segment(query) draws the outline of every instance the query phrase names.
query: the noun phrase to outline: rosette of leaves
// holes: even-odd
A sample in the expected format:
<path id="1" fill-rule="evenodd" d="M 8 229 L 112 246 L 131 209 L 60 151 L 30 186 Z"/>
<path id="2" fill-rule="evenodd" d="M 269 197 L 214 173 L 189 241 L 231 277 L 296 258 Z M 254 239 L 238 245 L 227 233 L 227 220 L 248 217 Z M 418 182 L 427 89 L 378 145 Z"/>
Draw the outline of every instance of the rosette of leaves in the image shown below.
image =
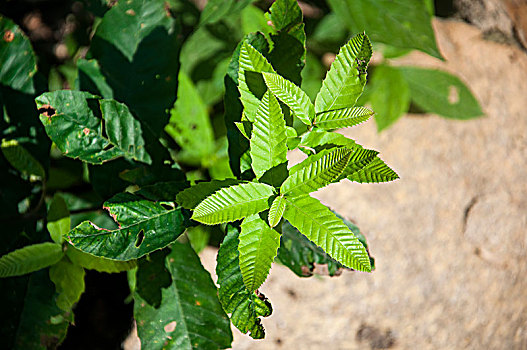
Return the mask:
<path id="1" fill-rule="evenodd" d="M 280 74 L 264 55 L 246 40 L 240 45 L 238 61 L 238 90 L 244 107 L 241 121 L 236 124 L 240 132 L 249 142 L 248 154 L 254 179 L 246 179 L 203 182 L 184 190 L 177 197 L 178 204 L 193 211 L 192 219 L 206 225 L 233 223 L 219 253 L 217 266 L 220 288 L 220 300 L 226 312 L 232 314 L 231 322 L 244 332 L 249 331 L 254 338 L 264 336 L 257 316 L 268 316 L 270 309 L 258 289 L 266 279 L 281 243 L 282 225 L 286 220 L 304 236 L 345 267 L 371 273 L 372 266 L 365 246 L 340 218 L 309 194 L 330 184 L 346 179 L 358 182 L 383 182 L 399 178 L 378 156 L 376 151 L 366 149 L 340 134 L 334 133 L 334 129 L 354 126 L 367 120 L 374 114 L 372 110 L 355 105 L 366 83 L 366 69 L 372 53 L 370 41 L 365 33 L 354 36 L 341 50 L 327 75 L 313 104 L 304 91 Z M 287 167 L 287 151 L 297 147 L 309 155 L 304 161 L 292 167 Z M 295 129 L 287 125 L 285 114 L 291 114 L 307 126 L 309 131 L 297 136 Z M 237 307 L 231 302 L 238 299 Z"/>

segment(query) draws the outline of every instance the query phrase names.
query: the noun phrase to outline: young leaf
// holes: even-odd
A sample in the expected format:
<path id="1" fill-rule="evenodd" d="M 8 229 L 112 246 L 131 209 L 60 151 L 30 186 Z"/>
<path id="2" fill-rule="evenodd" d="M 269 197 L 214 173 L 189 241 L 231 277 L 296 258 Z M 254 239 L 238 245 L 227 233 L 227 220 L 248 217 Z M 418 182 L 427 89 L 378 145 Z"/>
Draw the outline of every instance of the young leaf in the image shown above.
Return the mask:
<path id="1" fill-rule="evenodd" d="M 252 160 L 251 166 L 258 179 L 267 171 L 279 165 L 287 162 L 287 143 L 286 127 L 281 108 L 277 100 L 270 92 L 266 92 L 261 101 L 254 120 L 250 146 L 250 153 Z"/>
<path id="2" fill-rule="evenodd" d="M 360 170 L 347 176 L 349 180 L 361 183 L 373 183 L 386 182 L 393 181 L 399 178 L 396 172 L 386 165 L 380 158 L 377 157 L 366 166 Z"/>
<path id="3" fill-rule="evenodd" d="M 351 107 L 355 105 L 357 98 L 361 95 L 366 83 L 366 70 L 372 53 L 371 44 L 367 35 L 363 33 L 355 36 L 345 45 L 341 48 L 325 78 L 315 101 L 315 112 L 318 113 Z"/>
<path id="4" fill-rule="evenodd" d="M 332 258 L 318 246 L 308 239 L 289 223 L 285 221 L 282 227 L 282 233 L 280 247 L 278 251 L 277 260 L 281 263 L 286 266 L 299 277 L 307 277 L 312 276 L 315 268 L 315 264 L 320 264 L 327 265 L 329 275 L 333 276 L 344 266 Z"/>
<path id="5" fill-rule="evenodd" d="M 0 277 L 20 276 L 26 274 L 48 267 L 58 262 L 64 255 L 61 244 L 46 242 L 23 247 L 0 257 Z"/>
<path id="6" fill-rule="evenodd" d="M 306 93 L 293 83 L 289 81 L 277 74 L 273 73 L 262 73 L 265 82 L 270 91 L 284 103 L 289 106 L 295 115 L 306 125 L 311 125 L 315 115 L 314 107 Z"/>
<path id="7" fill-rule="evenodd" d="M 341 263 L 345 266 L 361 271 L 370 272 L 371 268 L 369 257 L 364 247 L 350 229 L 325 206 L 315 199 L 307 195 L 290 198 L 286 198 L 286 209 L 283 217 L 309 239 L 319 246 L 333 258 Z"/>
<path id="8" fill-rule="evenodd" d="M 359 1 L 351 0 L 328 0 L 333 12 L 340 16 L 351 32 L 365 31 L 371 36 L 372 40 L 388 44 L 400 48 L 407 48 L 418 49 L 440 59 L 443 59 L 436 45 L 435 38 L 431 22 L 432 14 L 427 10 L 426 1 L 418 0 L 363 0 Z"/>
<path id="9" fill-rule="evenodd" d="M 272 228 L 278 225 L 283 215 L 285 209 L 286 203 L 286 202 L 283 196 L 277 196 L 272 203 L 272 204 L 269 210 L 268 219 L 269 226 Z"/>
<path id="10" fill-rule="evenodd" d="M 333 180 L 339 177 L 346 167 L 352 154 L 352 150 L 345 148 L 338 148 L 330 150 L 325 150 L 315 155 L 309 157 L 301 163 L 290 169 L 291 175 L 285 180 L 280 189 L 282 195 L 310 193 L 330 184 Z"/>
<path id="11" fill-rule="evenodd" d="M 71 244 L 76 248 L 84 252 L 100 257 L 123 261 L 136 259 L 157 249 L 163 248 L 178 238 L 189 224 L 187 213 L 182 208 L 166 209 L 160 204 L 146 200 L 131 194 L 120 194 L 103 203 L 119 226 L 119 229 L 110 230 L 98 227 L 91 222 L 85 221 L 69 232 L 68 237 Z"/>
<path id="12" fill-rule="evenodd" d="M 240 184 L 241 182 L 235 179 L 227 179 L 223 180 L 213 180 L 209 182 L 200 182 L 191 187 L 184 190 L 178 193 L 176 197 L 176 202 L 184 208 L 189 209 L 193 209 L 201 202 L 214 193 L 222 188 Z"/>
<path id="13" fill-rule="evenodd" d="M 348 138 L 341 134 L 334 132 L 330 132 L 316 128 L 313 129 L 313 130 L 303 135 L 300 142 L 299 146 L 309 147 L 318 151 L 322 149 L 332 148 L 342 146 L 350 148 L 358 147 L 354 140 Z"/>
<path id="14" fill-rule="evenodd" d="M 369 98 L 373 107 L 376 112 L 375 120 L 377 124 L 378 132 L 384 129 L 392 124 L 401 116 L 408 111 L 410 103 L 410 91 L 407 84 L 398 68 L 394 68 L 386 65 L 378 65 L 375 69 L 372 75 L 371 82 L 371 94 Z"/>
<path id="15" fill-rule="evenodd" d="M 176 242 L 173 246 L 171 253 L 165 257 L 165 266 L 172 278 L 171 284 L 166 288 L 161 289 L 162 296 L 160 305 L 156 307 L 143 298 L 139 291 L 134 294 L 134 315 L 137 322 L 138 334 L 143 348 L 156 350 L 167 349 L 223 349 L 231 346 L 232 334 L 229 325 L 229 320 L 218 301 L 217 290 L 209 274 L 202 266 L 199 258 L 190 246 Z"/>
<path id="16" fill-rule="evenodd" d="M 322 112 L 317 114 L 313 123 L 316 126 L 322 129 L 330 130 L 333 129 L 349 127 L 357 125 L 367 120 L 374 115 L 373 111 L 367 108 L 363 107 L 354 107 L 350 108 L 346 108 L 334 110 L 326 112 Z"/>
<path id="17" fill-rule="evenodd" d="M 239 231 L 235 226 L 227 225 L 227 233 L 218 251 L 216 271 L 218 278 L 219 289 L 218 296 L 221 304 L 226 313 L 231 314 L 231 322 L 235 326 L 244 334 L 248 332 L 251 337 L 255 339 L 263 339 L 265 335 L 265 330 L 261 324 L 260 317 L 266 317 L 272 314 L 272 306 L 263 294 L 248 290 L 244 283 L 239 263 Z"/>
<path id="18" fill-rule="evenodd" d="M 94 270 L 99 272 L 112 273 L 116 273 L 133 269 L 137 266 L 136 260 L 124 261 L 120 261 L 112 260 L 91 255 L 83 252 L 73 247 L 68 245 L 66 252 L 67 257 L 76 265 L 83 267 L 85 269 Z"/>
<path id="19" fill-rule="evenodd" d="M 65 257 L 52 266 L 49 271 L 50 280 L 55 284 L 56 291 L 58 295 L 56 299 L 57 306 L 64 311 L 71 312 L 74 305 L 79 299 L 85 288 L 84 278 L 85 272 L 82 267 L 71 262 L 68 258 Z"/>
<path id="20" fill-rule="evenodd" d="M 1 149 L 4 156 L 11 165 L 22 173 L 29 175 L 37 176 L 43 180 L 46 176 L 45 171 L 43 167 L 38 160 L 37 160 L 16 140 L 12 140 L 8 141 L 3 138 L 1 144 Z"/>
<path id="21" fill-rule="evenodd" d="M 338 179 L 342 179 L 361 170 L 377 159 L 378 152 L 374 150 L 365 149 L 361 147 L 354 147 L 353 152 L 348 163 L 346 167 Z"/>
<path id="22" fill-rule="evenodd" d="M 0 83 L 27 94 L 33 94 L 35 90 L 33 81 L 33 77 L 37 70 L 35 55 L 32 49 L 30 41 L 25 35 L 23 31 L 12 21 L 6 17 L 0 16 L 0 32 L 3 36 L 0 48 Z"/>
<path id="23" fill-rule="evenodd" d="M 64 240 L 64 236 L 69 232 L 71 223 L 70 214 L 66 202 L 60 194 L 56 193 L 55 194 L 49 207 L 47 218 L 47 228 L 53 241 L 58 244 L 62 244 Z"/>
<path id="24" fill-rule="evenodd" d="M 259 102 L 267 88 L 260 73 L 265 72 L 274 72 L 274 69 L 264 56 L 259 51 L 246 41 L 244 41 L 240 49 L 238 79 L 238 87 L 240 94 L 240 99 L 244 107 L 244 114 L 248 121 L 253 122 L 259 105 Z"/>
<path id="25" fill-rule="evenodd" d="M 248 216 L 244 219 L 241 225 L 241 232 L 239 236 L 239 263 L 245 285 L 249 291 L 255 291 L 264 283 L 268 275 L 273 261 L 276 256 L 278 248 L 280 244 L 280 233 L 270 227 L 258 214 Z"/>
<path id="26" fill-rule="evenodd" d="M 238 220 L 250 215 L 258 213 L 269 208 L 268 199 L 274 194 L 274 187 L 261 183 L 246 183 L 221 189 L 205 199 L 195 208 L 192 217 L 193 220 L 209 225 L 211 225 Z"/>
<path id="27" fill-rule="evenodd" d="M 448 118 L 459 119 L 471 119 L 484 115 L 479 104 L 465 84 L 456 77 L 446 72 L 435 70 L 412 67 L 400 67 L 398 68 L 409 85 L 412 99 L 416 104 L 427 112 L 439 114 Z"/>

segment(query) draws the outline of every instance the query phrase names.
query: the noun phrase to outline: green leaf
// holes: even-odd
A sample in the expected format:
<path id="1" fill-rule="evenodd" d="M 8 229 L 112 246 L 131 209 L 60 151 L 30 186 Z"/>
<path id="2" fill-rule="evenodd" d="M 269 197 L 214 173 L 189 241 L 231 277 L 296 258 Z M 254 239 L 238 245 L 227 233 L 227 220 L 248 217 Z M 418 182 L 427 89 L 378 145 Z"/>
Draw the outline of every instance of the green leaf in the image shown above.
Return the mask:
<path id="1" fill-rule="evenodd" d="M 360 146 L 356 145 L 353 149 L 353 153 L 351 154 L 350 159 L 346 167 L 340 176 L 339 180 L 344 178 L 357 172 L 363 169 L 377 159 L 378 152 L 374 150 L 365 149 Z"/>
<path id="2" fill-rule="evenodd" d="M 359 171 L 347 176 L 349 180 L 361 183 L 374 183 L 394 181 L 400 177 L 377 156 L 373 161 Z"/>
<path id="3" fill-rule="evenodd" d="M 171 112 L 171 117 L 169 123 L 165 128 L 167 132 L 178 144 L 183 149 L 178 155 L 179 158 L 184 158 L 187 163 L 194 162 L 200 165 L 203 159 L 211 156 L 214 152 L 214 134 L 211 126 L 207 109 L 194 85 L 188 76 L 184 72 L 180 71 L 179 76 L 178 97 Z"/>
<path id="4" fill-rule="evenodd" d="M 64 311 L 71 311 L 75 303 L 77 303 L 85 288 L 84 278 L 85 272 L 82 267 L 71 262 L 68 258 L 64 257 L 57 263 L 52 266 L 49 271 L 50 280 L 55 284 L 56 291 L 58 294 L 56 301 L 57 306 Z"/>
<path id="5" fill-rule="evenodd" d="M 273 48 L 268 57 L 273 66 L 278 73 L 285 78 L 300 86 L 301 82 L 301 72 L 305 64 L 306 52 L 306 37 L 301 9 L 297 0 L 278 0 L 273 2 L 270 8 L 268 17 L 272 25 L 273 33 L 271 36 L 271 40 Z"/>
<path id="6" fill-rule="evenodd" d="M 100 106 L 103 118 L 105 122 L 105 130 L 110 142 L 123 152 L 124 156 L 148 164 L 152 164 L 152 159 L 145 149 L 145 142 L 141 125 L 139 121 L 135 119 L 128 109 L 127 106 L 114 100 L 100 100 Z"/>
<path id="7" fill-rule="evenodd" d="M 290 169 L 291 175 L 285 180 L 280 189 L 282 195 L 310 193 L 330 184 L 333 180 L 337 179 L 346 167 L 353 152 L 346 148 L 337 148 L 330 150 L 325 150 L 315 155 L 309 157 L 301 163 Z"/>
<path id="8" fill-rule="evenodd" d="M 274 188 L 268 185 L 261 183 L 246 183 L 224 188 L 222 188 L 202 201 L 193 211 L 192 219 L 205 224 L 211 225 L 238 220 L 250 215 L 258 213 L 269 208 L 268 199 L 274 194 Z"/>
<path id="9" fill-rule="evenodd" d="M 316 115 L 313 125 L 314 125 L 322 129 L 333 129 L 349 127 L 357 125 L 367 120 L 374 115 L 373 111 L 367 108 L 363 107 L 353 107 L 351 108 L 346 108 L 334 110 L 326 112 L 322 112 Z"/>
<path id="10" fill-rule="evenodd" d="M 309 239 L 319 246 L 333 258 L 341 263 L 345 266 L 361 271 L 370 272 L 371 268 L 369 257 L 364 247 L 350 229 L 325 206 L 315 199 L 307 195 L 290 198 L 286 198 L 286 209 L 283 217 Z"/>
<path id="11" fill-rule="evenodd" d="M 56 304 L 55 300 L 56 294 L 54 286 L 49 277 L 49 272 L 46 270 L 37 271 L 26 277 L 21 277 L 14 279 L 20 293 L 17 299 L 21 301 L 19 307 L 14 310 L 17 314 L 6 314 L 2 312 L 2 316 L 8 318 L 8 323 L 10 332 L 2 340 L 2 344 L 8 349 L 22 350 L 27 349 L 35 349 L 44 350 L 57 348 L 60 343 L 64 340 L 69 324 L 73 322 L 73 313 L 62 311 Z M 7 311 L 6 305 L 2 305 L 2 311 Z M 7 283 L 2 287 L 9 287 Z M 7 279 L 6 281 L 13 281 L 13 279 Z"/>
<path id="12" fill-rule="evenodd" d="M 213 180 L 209 182 L 200 182 L 191 187 L 184 190 L 177 194 L 176 199 L 177 203 L 184 208 L 189 209 L 193 209 L 201 202 L 214 193 L 222 188 L 240 184 L 240 181 L 235 179 L 227 179 L 223 180 Z"/>
<path id="13" fill-rule="evenodd" d="M 216 288 L 209 274 L 201 264 L 199 258 L 190 246 L 176 242 L 172 248 L 172 252 L 165 258 L 165 265 L 172 278 L 172 283 L 166 288 L 162 288 L 162 301 L 159 307 L 152 306 L 136 292 L 134 296 L 134 315 L 137 322 L 138 335 L 141 340 L 141 347 L 148 349 L 223 349 L 231 346 L 232 338 L 229 321 L 218 300 Z"/>
<path id="14" fill-rule="evenodd" d="M 272 27 L 267 23 L 267 19 L 262 10 L 256 6 L 246 6 L 241 12 L 241 26 L 244 34 L 247 34 L 257 32 L 261 32 L 267 35 L 272 31 Z"/>
<path id="15" fill-rule="evenodd" d="M 42 179 L 45 179 L 46 175 L 43 167 L 38 160 L 33 157 L 17 140 L 9 140 L 2 139 L 1 145 L 1 149 L 4 156 L 9 163 L 16 169 L 25 174 L 37 176 Z"/>
<path id="16" fill-rule="evenodd" d="M 225 111 L 224 119 L 227 132 L 229 163 L 231 170 L 236 177 L 242 178 L 242 174 L 246 171 L 247 167 L 244 160 L 244 156 L 249 149 L 249 142 L 245 136 L 240 132 L 235 123 L 242 122 L 243 105 L 240 100 L 240 92 L 238 88 L 239 80 L 238 76 L 239 68 L 239 61 L 241 49 L 244 42 L 248 42 L 255 48 L 262 52 L 268 52 L 270 46 L 262 33 L 246 35 L 238 45 L 232 55 L 224 81 L 225 87 L 224 105 Z M 244 174 L 243 178 L 248 179 L 252 179 L 255 174 Z"/>
<path id="17" fill-rule="evenodd" d="M 440 59 L 443 59 L 436 45 L 434 33 L 431 24 L 432 15 L 428 10 L 424 0 L 364 0 L 360 1 L 350 0 L 328 0 L 333 12 L 344 21 L 351 32 L 357 32 L 366 31 L 372 40 L 388 44 L 396 47 L 418 49 Z"/>
<path id="18" fill-rule="evenodd" d="M 0 83 L 25 93 L 32 94 L 35 92 L 33 77 L 37 71 L 35 55 L 30 42 L 23 32 L 14 22 L 7 18 L 0 15 L 0 34 L 2 37 L 0 47 Z"/>
<path id="19" fill-rule="evenodd" d="M 241 225 L 241 232 L 239 236 L 239 264 L 243 279 L 245 285 L 249 291 L 255 291 L 264 283 L 268 275 L 273 261 L 277 254 L 277 251 L 280 244 L 280 233 L 270 227 L 258 214 L 248 216 L 244 219 Z"/>
<path id="20" fill-rule="evenodd" d="M 303 135 L 300 142 L 299 146 L 309 147 L 316 150 L 320 149 L 331 148 L 341 146 L 352 148 L 356 147 L 357 145 L 354 140 L 348 138 L 341 134 L 334 132 L 330 132 L 316 128 L 313 129 L 313 130 Z"/>
<path id="21" fill-rule="evenodd" d="M 206 248 L 209 242 L 211 234 L 211 228 L 207 226 L 201 225 L 196 226 L 188 228 L 186 234 L 190 244 L 197 254 L 198 254 Z"/>
<path id="22" fill-rule="evenodd" d="M 333 259 L 319 247 L 302 234 L 287 221 L 282 226 L 283 233 L 281 239 L 280 247 L 278 251 L 277 260 L 286 266 L 299 277 L 307 277 L 312 276 L 315 269 L 315 264 L 326 265 L 330 276 L 334 276 L 343 267 L 340 263 Z"/>
<path id="23" fill-rule="evenodd" d="M 146 138 L 148 153 L 154 158 L 168 158 L 168 153 L 163 151 L 157 139 L 168 122 L 169 116 L 168 112 L 173 105 L 176 97 L 177 81 L 179 69 L 179 56 L 181 45 L 180 25 L 170 13 L 171 4 L 163 0 L 131 0 L 116 3 L 103 17 L 93 37 L 88 55 L 97 61 L 107 86 L 111 89 L 115 100 L 125 104 L 140 123 Z M 87 88 L 94 85 L 91 76 L 84 74 L 79 76 L 79 89 L 88 91 L 100 96 L 103 91 L 95 91 Z"/>
<path id="24" fill-rule="evenodd" d="M 248 333 L 253 339 L 263 339 L 265 335 L 265 331 L 261 323 L 260 317 L 266 317 L 271 315 L 272 311 L 272 307 L 267 298 L 263 294 L 248 290 L 244 283 L 239 263 L 239 231 L 235 226 L 227 225 L 227 233 L 218 251 L 216 271 L 218 278 L 219 289 L 218 296 L 221 304 L 226 313 L 231 314 L 231 322 L 235 326 L 244 334 Z"/>
<path id="25" fill-rule="evenodd" d="M 71 223 L 70 214 L 66 203 L 63 197 L 59 194 L 55 193 L 48 210 L 47 219 L 47 228 L 53 241 L 58 244 L 62 244 L 64 240 L 64 236 L 70 231 L 70 227 Z"/>
<path id="26" fill-rule="evenodd" d="M 79 76 L 75 82 L 76 86 L 76 90 L 83 90 L 92 92 L 94 94 L 99 95 L 106 99 L 113 99 L 113 89 L 109 86 L 97 60 L 87 60 L 82 58 L 77 61 L 78 72 Z"/>
<path id="27" fill-rule="evenodd" d="M 361 94 L 366 83 L 366 70 L 372 54 L 371 44 L 366 34 L 358 34 L 351 39 L 348 43 L 341 48 L 323 82 L 321 89 L 317 95 L 315 102 L 315 112 L 317 113 L 352 107 L 355 105 L 356 101 Z"/>
<path id="28" fill-rule="evenodd" d="M 258 179 L 261 178 L 265 172 L 279 165 L 287 162 L 287 138 L 285 121 L 279 104 L 275 97 L 270 93 L 266 92 L 261 101 L 254 120 L 251 136 L 250 149 L 250 153 L 252 160 L 251 166 Z"/>
<path id="29" fill-rule="evenodd" d="M 371 91 L 370 100 L 373 108 L 376 112 L 375 120 L 377 124 L 378 132 L 384 129 L 392 124 L 403 114 L 408 111 L 410 103 L 410 90 L 399 69 L 384 65 L 380 65 L 375 68 L 371 81 Z"/>
<path id="30" fill-rule="evenodd" d="M 65 90 L 42 94 L 35 100 L 41 114 L 40 119 L 44 126 L 48 135 L 65 155 L 72 158 L 77 158 L 90 163 L 98 164 L 122 156 L 128 157 L 150 164 L 151 160 L 149 155 L 145 151 L 145 142 L 143 138 L 143 132 L 140 124 L 131 114 L 126 106 L 113 100 L 99 100 L 100 106 L 105 123 L 106 138 L 103 134 L 102 120 L 95 116 L 90 104 L 98 97 L 85 92 Z"/>
<path id="31" fill-rule="evenodd" d="M 71 244 L 76 248 L 84 252 L 100 257 L 123 261 L 136 259 L 155 250 L 162 248 L 176 240 L 184 231 L 189 224 L 186 212 L 182 208 L 166 209 L 159 203 L 149 201 L 128 193 L 123 193 L 115 196 L 103 204 L 120 227 L 112 230 L 97 227 L 91 222 L 85 221 L 69 232 L 68 237 Z"/>
<path id="32" fill-rule="evenodd" d="M 260 100 L 263 96 L 267 88 L 263 79 L 260 73 L 265 72 L 274 72 L 274 69 L 264 56 L 254 47 L 246 41 L 244 41 L 240 49 L 238 79 L 238 87 L 240 94 L 240 99 L 244 107 L 244 115 L 249 121 L 253 122 L 259 105 Z"/>
<path id="33" fill-rule="evenodd" d="M 471 119 L 484 115 L 477 101 L 465 84 L 456 77 L 446 72 L 435 70 L 412 67 L 400 67 L 398 68 L 409 85 L 412 99 L 416 104 L 427 112 L 434 113 L 450 118 L 457 119 Z"/>
<path id="34" fill-rule="evenodd" d="M 137 269 L 133 275 L 135 276 L 135 281 L 133 290 L 135 298 L 140 297 L 147 304 L 157 309 L 161 305 L 163 297 L 163 289 L 170 287 L 172 280 L 171 275 L 165 264 L 167 255 L 171 253 L 170 246 L 151 253 L 144 258 L 139 260 Z"/>
<path id="35" fill-rule="evenodd" d="M 112 260 L 91 255 L 92 254 L 85 253 L 71 246 L 69 244 L 66 250 L 66 254 L 73 263 L 86 269 L 93 270 L 100 272 L 111 273 L 116 273 L 133 269 L 137 266 L 136 260 L 124 261 L 120 261 Z"/>
<path id="36" fill-rule="evenodd" d="M 276 226 L 277 226 L 281 219 L 285 210 L 286 202 L 283 196 L 277 196 L 272 203 L 272 204 L 269 210 L 268 219 L 269 226 L 272 228 Z"/>
<path id="37" fill-rule="evenodd" d="M 283 102 L 290 107 L 294 114 L 306 125 L 311 125 L 315 115 L 314 107 L 306 93 L 293 83 L 289 81 L 277 74 L 273 73 L 262 73 L 266 84 L 270 91 Z"/>
<path id="38" fill-rule="evenodd" d="M 223 19 L 224 17 L 232 15 L 241 11 L 247 6 L 251 4 L 254 0 L 208 0 L 206 5 L 201 14 L 200 19 L 200 26 L 214 23 L 219 21 Z"/>
<path id="39" fill-rule="evenodd" d="M 63 256 L 62 246 L 59 244 L 47 242 L 37 244 L 29 245 L 9 253 L 0 257 L 0 277 L 20 276 L 26 274 L 48 267 L 58 262 Z"/>

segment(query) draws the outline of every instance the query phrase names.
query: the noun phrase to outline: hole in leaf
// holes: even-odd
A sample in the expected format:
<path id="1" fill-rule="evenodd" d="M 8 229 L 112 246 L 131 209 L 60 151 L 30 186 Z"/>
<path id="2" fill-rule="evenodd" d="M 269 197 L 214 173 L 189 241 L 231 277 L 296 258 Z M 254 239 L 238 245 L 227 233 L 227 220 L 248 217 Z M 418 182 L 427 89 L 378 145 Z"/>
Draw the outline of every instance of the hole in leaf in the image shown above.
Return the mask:
<path id="1" fill-rule="evenodd" d="M 51 105 L 47 104 L 45 105 L 44 105 L 38 109 L 38 112 L 48 118 L 50 118 L 56 114 L 56 111 Z"/>
<path id="2" fill-rule="evenodd" d="M 177 323 L 176 321 L 172 321 L 164 326 L 164 329 L 166 333 L 170 333 L 174 331 L 176 327 Z"/>
<path id="3" fill-rule="evenodd" d="M 160 204 L 164 209 L 169 210 L 173 210 L 174 208 L 173 206 L 168 203 L 164 202 L 166 203 L 160 203 Z"/>
<path id="4" fill-rule="evenodd" d="M 190 124 L 190 128 L 191 130 L 195 130 L 197 127 L 197 125 L 195 124 Z"/>
<path id="5" fill-rule="evenodd" d="M 449 87 L 448 100 L 450 104 L 457 104 L 459 101 L 459 92 L 457 87 L 452 85 L 450 86 Z"/>
<path id="6" fill-rule="evenodd" d="M 138 235 L 136 240 L 135 245 L 137 248 L 141 245 L 144 239 L 144 230 L 140 230 L 139 234 Z"/>

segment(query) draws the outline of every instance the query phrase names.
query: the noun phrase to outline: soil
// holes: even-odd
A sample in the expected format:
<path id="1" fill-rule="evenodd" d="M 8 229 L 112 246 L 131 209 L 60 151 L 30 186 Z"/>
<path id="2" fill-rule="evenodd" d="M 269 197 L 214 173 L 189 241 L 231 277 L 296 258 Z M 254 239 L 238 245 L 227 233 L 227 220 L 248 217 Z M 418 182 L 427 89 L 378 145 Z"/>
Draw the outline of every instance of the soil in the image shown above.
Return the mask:
<path id="1" fill-rule="evenodd" d="M 317 193 L 317 197 L 343 215 L 355 221 L 367 236 L 378 269 L 371 274 L 347 272 L 336 278 L 325 277 L 300 279 L 283 266 L 275 265 L 268 280 L 261 290 L 273 302 L 273 316 L 262 320 L 268 334 L 264 340 L 256 341 L 235 330 L 233 349 L 527 349 L 527 54 L 520 47 L 485 40 L 480 30 L 468 24 L 451 20 L 435 20 L 434 25 L 440 49 L 447 61 L 442 62 L 417 52 L 405 58 L 398 63 L 441 68 L 461 76 L 481 103 L 486 117 L 468 121 L 449 120 L 433 115 L 404 117 L 387 130 L 378 135 L 374 121 L 342 132 L 362 145 L 380 150 L 382 158 L 398 172 L 402 179 L 392 183 L 363 185 L 350 183 L 337 184 Z M 215 250 L 209 249 L 203 255 L 204 264 L 213 272 L 215 264 Z M 292 158 L 300 159 L 300 155 L 293 153 Z"/>

